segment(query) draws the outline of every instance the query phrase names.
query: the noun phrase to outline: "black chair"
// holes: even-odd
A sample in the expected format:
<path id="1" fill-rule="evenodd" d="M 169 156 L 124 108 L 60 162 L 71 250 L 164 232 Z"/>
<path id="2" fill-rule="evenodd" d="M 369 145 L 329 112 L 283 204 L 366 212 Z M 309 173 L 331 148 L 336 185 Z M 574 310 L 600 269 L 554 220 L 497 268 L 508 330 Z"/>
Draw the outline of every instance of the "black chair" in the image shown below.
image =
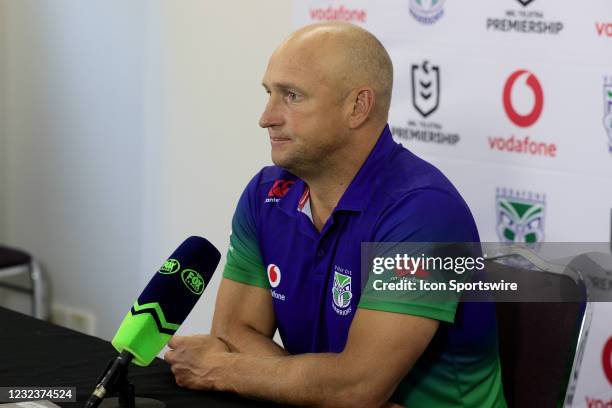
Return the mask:
<path id="1" fill-rule="evenodd" d="M 47 320 L 49 316 L 46 281 L 38 264 L 31 255 L 23 251 L 2 246 L 0 246 L 0 288 L 24 294 L 30 297 L 32 316 L 42 319 Z"/>
<path id="2" fill-rule="evenodd" d="M 486 270 L 489 280 L 496 281 L 502 280 L 516 282 L 523 293 L 513 294 L 504 293 L 496 297 L 496 310 L 498 322 L 499 348 L 504 391 L 509 407 L 525 408 L 558 407 L 571 402 L 590 320 L 590 310 L 586 287 L 579 271 L 548 263 L 523 248 L 514 248 L 486 261 Z"/>

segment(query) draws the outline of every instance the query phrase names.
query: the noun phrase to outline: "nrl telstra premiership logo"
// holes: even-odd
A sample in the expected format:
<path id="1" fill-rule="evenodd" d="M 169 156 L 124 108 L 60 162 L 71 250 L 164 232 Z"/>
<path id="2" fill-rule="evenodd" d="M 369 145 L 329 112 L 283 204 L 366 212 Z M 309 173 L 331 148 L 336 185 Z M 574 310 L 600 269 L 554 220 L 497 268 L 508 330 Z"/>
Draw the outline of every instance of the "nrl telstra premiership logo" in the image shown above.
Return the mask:
<path id="1" fill-rule="evenodd" d="M 603 88 L 604 96 L 604 126 L 606 130 L 608 138 L 608 142 L 609 152 L 612 153 L 612 76 L 604 77 L 604 90 Z"/>
<path id="2" fill-rule="evenodd" d="M 413 105 L 418 112 L 425 118 L 435 111 L 439 107 L 440 93 L 440 75 L 438 66 L 429 65 L 429 61 L 425 60 L 421 65 L 415 64 L 411 66 L 412 88 L 412 99 Z"/>
<path id="3" fill-rule="evenodd" d="M 525 7 L 527 6 L 535 0 L 517 0 L 521 5 Z"/>
<path id="4" fill-rule="evenodd" d="M 352 293 L 351 276 L 346 275 L 338 272 L 334 272 L 334 281 L 332 290 L 333 302 L 336 307 L 340 309 L 345 309 L 349 306 L 352 297 Z M 339 312 L 337 308 L 335 312 Z"/>
<path id="5" fill-rule="evenodd" d="M 497 233 L 498 237 L 501 242 L 514 242 L 535 243 L 542 242 L 544 238 L 545 212 L 545 194 L 520 191 L 498 187 L 496 197 L 497 225 Z"/>
<path id="6" fill-rule="evenodd" d="M 409 0 L 409 4 L 410 14 L 420 23 L 429 25 L 435 23 L 443 16 L 444 12 L 443 6 L 445 0 Z"/>

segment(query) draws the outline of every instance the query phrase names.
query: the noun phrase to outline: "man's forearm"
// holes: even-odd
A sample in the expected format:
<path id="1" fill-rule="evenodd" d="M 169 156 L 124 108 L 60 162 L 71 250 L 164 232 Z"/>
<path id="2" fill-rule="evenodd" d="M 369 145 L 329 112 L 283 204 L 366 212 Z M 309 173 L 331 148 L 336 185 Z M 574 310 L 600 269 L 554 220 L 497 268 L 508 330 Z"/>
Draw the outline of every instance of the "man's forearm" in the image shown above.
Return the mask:
<path id="1" fill-rule="evenodd" d="M 263 357 L 284 356 L 288 355 L 288 352 L 271 339 L 251 327 L 245 326 L 224 330 L 216 329 L 214 326 L 211 334 L 219 338 L 229 346 L 231 352 Z"/>
<path id="2" fill-rule="evenodd" d="M 216 390 L 236 392 L 241 395 L 256 398 L 273 400 L 277 402 L 300 405 L 334 407 L 367 407 L 380 406 L 388 399 L 389 395 L 378 395 L 373 386 L 376 373 L 370 373 L 369 381 L 364 381 L 364 373 L 360 373 L 356 365 L 348 366 L 339 353 L 319 353 L 293 356 L 273 357 L 259 357 L 242 354 L 226 354 L 213 381 Z"/>

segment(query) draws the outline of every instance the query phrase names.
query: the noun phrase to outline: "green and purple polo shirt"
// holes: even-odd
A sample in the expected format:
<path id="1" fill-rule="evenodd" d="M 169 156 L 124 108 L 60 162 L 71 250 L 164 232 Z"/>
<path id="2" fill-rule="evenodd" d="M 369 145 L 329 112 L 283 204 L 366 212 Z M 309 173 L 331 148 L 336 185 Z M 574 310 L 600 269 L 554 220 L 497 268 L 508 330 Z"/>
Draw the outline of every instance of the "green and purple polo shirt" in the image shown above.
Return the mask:
<path id="1" fill-rule="evenodd" d="M 308 187 L 304 181 L 277 166 L 263 168 L 248 184 L 241 197 L 234 215 L 224 278 L 270 290 L 280 337 L 286 350 L 292 354 L 327 352 L 340 352 L 344 349 L 352 320 L 358 308 L 416 315 L 439 320 L 440 326 L 430 345 L 395 391 L 392 400 L 410 407 L 505 407 L 497 345 L 494 303 L 420 302 L 418 298 L 406 300 L 379 296 L 373 291 L 364 289 L 372 277 L 361 268 L 361 242 L 479 242 L 479 235 L 469 208 L 447 178 L 437 169 L 395 142 L 387 126 L 320 232 L 314 226 L 310 217 Z"/>

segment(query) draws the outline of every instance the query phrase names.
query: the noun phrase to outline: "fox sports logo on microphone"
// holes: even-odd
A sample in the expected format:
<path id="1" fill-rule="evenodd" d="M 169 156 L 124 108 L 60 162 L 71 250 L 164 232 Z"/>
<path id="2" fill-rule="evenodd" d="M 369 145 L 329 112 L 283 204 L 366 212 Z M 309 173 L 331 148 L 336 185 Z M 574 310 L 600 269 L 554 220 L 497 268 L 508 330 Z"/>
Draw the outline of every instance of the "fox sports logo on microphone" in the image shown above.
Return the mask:
<path id="1" fill-rule="evenodd" d="M 186 269 L 182 271 L 181 276 L 183 282 L 188 289 L 195 294 L 198 295 L 202 294 L 205 287 L 204 279 L 202 277 L 200 273 L 192 269 Z"/>

